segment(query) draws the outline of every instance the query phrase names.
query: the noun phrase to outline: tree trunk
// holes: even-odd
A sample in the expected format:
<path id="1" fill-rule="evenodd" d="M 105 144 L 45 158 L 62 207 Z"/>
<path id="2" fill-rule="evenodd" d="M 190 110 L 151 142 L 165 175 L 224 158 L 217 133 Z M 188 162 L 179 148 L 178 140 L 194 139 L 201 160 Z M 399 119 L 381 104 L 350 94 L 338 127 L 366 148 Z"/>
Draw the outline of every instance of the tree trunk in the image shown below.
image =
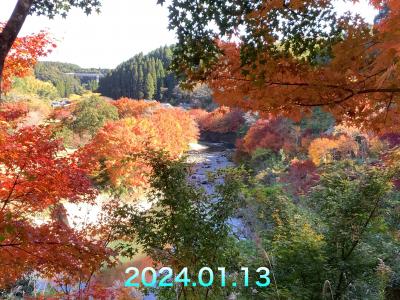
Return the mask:
<path id="1" fill-rule="evenodd" d="M 5 60 L 13 44 L 16 39 L 29 12 L 34 0 L 18 0 L 13 12 L 5 26 L 0 34 L 0 100 L 1 102 L 2 91 L 1 87 L 2 83 L 2 76 Z"/>
<path id="2" fill-rule="evenodd" d="M 2 76 L 3 70 L 4 60 L 1 60 L 0 63 L 0 104 L 2 101 Z"/>

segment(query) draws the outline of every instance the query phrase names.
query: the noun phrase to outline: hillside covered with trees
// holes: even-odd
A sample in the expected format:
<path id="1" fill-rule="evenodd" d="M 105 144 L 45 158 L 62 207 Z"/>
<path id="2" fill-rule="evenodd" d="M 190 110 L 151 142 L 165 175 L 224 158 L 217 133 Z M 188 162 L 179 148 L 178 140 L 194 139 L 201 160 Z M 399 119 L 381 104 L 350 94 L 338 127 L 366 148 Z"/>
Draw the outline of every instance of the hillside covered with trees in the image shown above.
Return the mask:
<path id="1" fill-rule="evenodd" d="M 172 60 L 172 48 L 166 46 L 157 49 L 146 55 L 140 54 L 136 55 L 128 61 L 122 63 L 109 73 L 105 78 L 101 79 L 99 86 L 99 92 L 106 96 L 116 99 L 123 97 L 128 97 L 136 99 L 148 99 L 167 100 L 171 99 L 174 88 L 177 84 L 177 80 L 174 74 L 167 70 Z"/>
<path id="2" fill-rule="evenodd" d="M 83 68 L 75 64 L 56 62 L 45 61 L 43 62 L 38 62 L 35 67 L 34 70 L 35 77 L 40 80 L 45 81 L 51 82 L 56 88 L 61 98 L 62 97 L 67 97 L 72 94 L 81 94 L 85 89 L 89 90 L 94 91 L 98 88 L 98 84 L 96 80 L 92 80 L 84 78 L 79 78 L 76 76 L 72 75 L 72 73 L 83 73 L 106 74 L 109 70 L 101 69 Z"/>

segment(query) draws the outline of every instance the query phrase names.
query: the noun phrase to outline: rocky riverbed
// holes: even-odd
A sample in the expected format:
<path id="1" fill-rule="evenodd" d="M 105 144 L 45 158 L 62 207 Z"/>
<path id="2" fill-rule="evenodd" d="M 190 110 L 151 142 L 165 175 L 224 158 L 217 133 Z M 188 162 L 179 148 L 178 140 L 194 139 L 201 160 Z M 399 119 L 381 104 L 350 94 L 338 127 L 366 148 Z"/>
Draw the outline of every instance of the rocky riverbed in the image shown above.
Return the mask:
<path id="1" fill-rule="evenodd" d="M 194 164 L 193 172 L 190 177 L 191 181 L 198 186 L 204 188 L 207 194 L 212 195 L 215 188 L 214 183 L 208 181 L 208 173 L 212 173 L 224 168 L 233 167 L 234 165 L 232 158 L 234 151 L 235 150 L 225 143 L 208 143 L 204 142 L 192 148 L 189 152 L 188 161 Z M 238 238 L 245 238 L 249 235 L 249 231 L 242 218 L 238 215 L 230 219 L 229 222 L 233 232 Z"/>

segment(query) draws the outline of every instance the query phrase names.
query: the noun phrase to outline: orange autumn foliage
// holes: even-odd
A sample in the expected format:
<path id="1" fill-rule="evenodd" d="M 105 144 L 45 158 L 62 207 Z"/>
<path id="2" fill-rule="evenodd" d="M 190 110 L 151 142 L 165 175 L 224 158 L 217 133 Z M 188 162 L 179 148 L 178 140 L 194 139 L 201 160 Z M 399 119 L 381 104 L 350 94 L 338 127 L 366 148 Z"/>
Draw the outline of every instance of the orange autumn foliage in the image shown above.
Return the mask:
<path id="1" fill-rule="evenodd" d="M 239 151 L 249 154 L 251 154 L 259 148 L 270 149 L 275 152 L 278 152 L 281 148 L 287 152 L 293 152 L 296 148 L 296 139 L 295 134 L 292 129 L 287 123 L 284 118 L 270 118 L 268 119 L 260 119 L 252 125 L 244 137 L 238 141 L 237 146 Z"/>
<path id="2" fill-rule="evenodd" d="M 82 160 L 84 168 L 87 169 L 90 174 L 95 177 L 106 175 L 112 186 L 119 186 L 123 184 L 127 186 L 139 186 L 146 181 L 146 176 L 149 171 L 145 161 L 139 157 L 131 159 L 132 155 L 140 153 L 149 147 L 152 142 L 152 137 L 156 135 L 155 129 L 148 119 L 130 118 L 107 123 L 99 131 L 90 143 L 80 150 L 80 155 L 85 156 Z"/>
<path id="3" fill-rule="evenodd" d="M 201 123 L 202 124 L 209 114 L 210 113 L 203 109 L 191 109 L 188 111 L 191 117 L 196 121 L 200 128 L 202 127 Z"/>
<path id="4" fill-rule="evenodd" d="M 336 143 L 333 139 L 324 137 L 323 138 L 319 138 L 315 139 L 310 143 L 309 150 L 309 155 L 314 164 L 319 165 L 324 162 L 331 161 L 331 157 L 330 155 L 332 150 L 336 148 Z"/>
<path id="5" fill-rule="evenodd" d="M 350 137 L 346 135 L 340 135 L 339 137 L 333 138 L 326 137 L 318 138 L 312 141 L 309 147 L 309 156 L 313 163 L 318 166 L 322 164 L 331 162 L 335 159 L 340 158 L 351 158 L 357 156 L 359 151 L 359 144 Z"/>
<path id="6" fill-rule="evenodd" d="M 152 109 L 158 108 L 159 104 L 160 103 L 153 101 L 154 102 L 150 102 L 143 100 L 136 100 L 128 98 L 120 98 L 119 100 L 110 102 L 118 109 L 119 118 L 138 117 L 146 113 L 150 113 Z"/>
<path id="7" fill-rule="evenodd" d="M 11 49 L 6 58 L 3 70 L 1 86 L 3 91 L 8 91 L 11 87 L 13 77 L 23 77 L 29 75 L 32 68 L 38 62 L 38 58 L 47 56 L 56 46 L 46 31 L 41 31 L 41 32 L 23 37 L 18 37 L 15 41 Z M 4 25 L 0 24 L 0 32 L 2 29 Z"/>
<path id="8" fill-rule="evenodd" d="M 199 109 L 195 109 L 190 111 L 190 113 L 199 125 L 200 130 L 204 131 L 220 133 L 236 132 L 244 122 L 243 112 L 237 109 L 232 109 L 226 106 L 222 106 L 209 113 L 203 110 Z"/>
<path id="9" fill-rule="evenodd" d="M 0 107 L 0 119 L 1 121 L 10 122 L 17 121 L 27 116 L 29 110 L 27 104 L 23 102 L 9 102 L 2 104 Z"/>
<path id="10" fill-rule="evenodd" d="M 197 141 L 199 133 L 198 127 L 189 114 L 184 110 L 177 108 L 171 109 L 157 109 L 149 118 L 153 125 L 157 130 L 158 147 L 166 152 L 174 158 L 178 157 L 189 148 L 189 143 Z"/>
<path id="11" fill-rule="evenodd" d="M 145 156 L 148 151 L 164 151 L 173 159 L 177 158 L 187 150 L 190 142 L 196 141 L 198 134 L 198 130 L 195 123 L 188 113 L 180 109 L 158 109 L 150 115 L 136 118 L 128 118 L 112 122 L 108 122 L 98 133 L 89 144 L 80 150 L 80 155 L 83 155 L 86 169 L 95 177 L 106 176 L 110 184 L 115 187 L 123 186 L 130 187 L 138 187 L 145 186 L 147 182 L 147 177 L 152 170 L 147 163 Z"/>
<path id="12" fill-rule="evenodd" d="M 4 122 L 0 128 L 0 288 L 4 288 L 7 284 L 11 284 L 28 272 L 34 270 L 44 277 L 62 277 L 63 281 L 73 282 L 92 273 L 100 268 L 103 263 L 110 262 L 111 253 L 102 239 L 102 233 L 92 228 L 86 228 L 82 230 L 71 228 L 63 216 L 62 211 L 61 201 L 68 201 L 74 203 L 86 202 L 91 203 L 95 200 L 96 193 L 84 171 L 73 157 L 66 155 L 60 155 L 64 150 L 59 141 L 53 140 L 50 128 L 42 126 L 24 127 L 13 132 Z M 45 214 L 49 216 L 42 220 L 38 214 Z"/>
<path id="13" fill-rule="evenodd" d="M 284 115 L 298 121 L 301 116 L 309 112 L 312 107 L 319 106 L 332 113 L 336 120 L 349 122 L 356 126 L 360 126 L 384 132 L 398 130 L 400 122 L 400 31 L 400 5 L 398 0 L 369 0 L 374 5 L 379 8 L 388 7 L 387 11 L 373 27 L 356 17 L 347 16 L 336 19 L 344 32 L 340 40 L 333 44 L 332 55 L 317 64 L 312 64 L 302 57 L 297 57 L 289 52 L 279 56 L 273 51 L 264 51 L 258 54 L 250 66 L 243 66 L 240 51 L 242 45 L 224 42 L 217 42 L 222 54 L 217 65 L 207 80 L 207 84 L 213 89 L 216 103 L 251 111 L 257 111 L 263 114 Z M 259 32 L 264 32 L 265 48 L 279 42 L 279 38 L 271 32 L 265 19 L 271 10 L 284 8 L 286 1 L 270 1 L 247 17 L 259 25 Z M 314 6 L 317 10 L 321 5 L 320 1 L 289 1 L 287 5 L 295 10 L 307 5 Z M 334 1 L 321 1 L 327 5 Z"/>

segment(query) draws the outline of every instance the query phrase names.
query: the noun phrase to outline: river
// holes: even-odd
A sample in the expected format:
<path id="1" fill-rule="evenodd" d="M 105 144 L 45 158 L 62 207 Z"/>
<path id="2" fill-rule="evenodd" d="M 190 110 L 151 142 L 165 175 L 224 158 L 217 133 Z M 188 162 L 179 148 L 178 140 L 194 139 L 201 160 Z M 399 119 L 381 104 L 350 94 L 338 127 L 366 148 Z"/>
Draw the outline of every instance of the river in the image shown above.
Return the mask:
<path id="1" fill-rule="evenodd" d="M 188 153 L 188 162 L 193 164 L 193 173 L 190 174 L 189 180 L 198 187 L 202 187 L 208 195 L 213 195 L 215 187 L 213 183 L 208 180 L 207 173 L 234 166 L 231 158 L 234 151 L 234 149 L 228 145 L 223 143 L 214 143 L 200 142 L 202 143 L 191 144 Z M 69 225 L 77 229 L 83 228 L 88 224 L 96 224 L 101 211 L 101 204 L 108 200 L 108 194 L 100 194 L 96 200 L 94 205 L 84 203 L 78 204 L 65 203 L 64 206 L 67 212 L 67 216 Z M 247 234 L 243 222 L 242 218 L 238 217 L 229 219 L 229 223 L 235 236 L 242 238 L 246 238 Z M 49 281 L 41 279 L 38 283 L 38 291 L 42 290 L 44 286 L 48 285 Z M 143 298 L 145 300 L 152 300 L 156 299 L 154 295 L 150 295 Z M 147 207 L 145 198 L 140 205 L 143 207 Z"/>

